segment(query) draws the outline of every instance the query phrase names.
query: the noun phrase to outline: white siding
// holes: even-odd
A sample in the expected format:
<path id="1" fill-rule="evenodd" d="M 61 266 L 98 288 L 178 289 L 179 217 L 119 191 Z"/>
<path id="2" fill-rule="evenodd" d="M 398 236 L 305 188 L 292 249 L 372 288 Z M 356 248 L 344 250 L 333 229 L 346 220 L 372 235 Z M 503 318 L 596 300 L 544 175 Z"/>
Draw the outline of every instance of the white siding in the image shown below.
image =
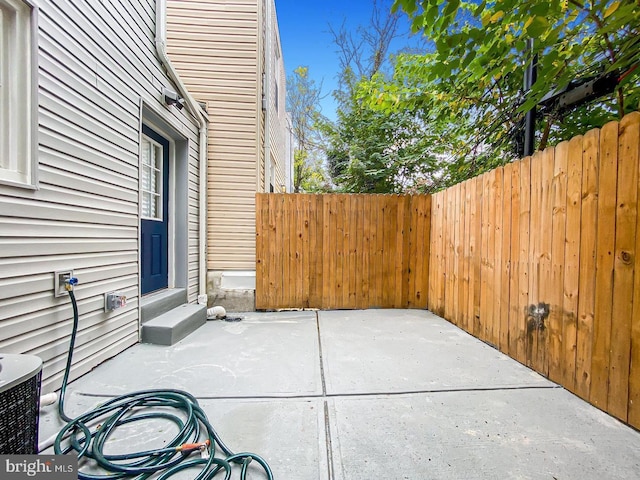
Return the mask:
<path id="1" fill-rule="evenodd" d="M 286 76 L 279 35 L 277 19 L 275 11 L 275 5 L 272 0 L 266 0 L 272 2 L 273 15 L 270 27 L 272 30 L 272 44 L 268 46 L 271 50 L 272 70 L 273 78 L 271 84 L 270 98 L 269 99 L 271 105 L 270 112 L 270 130 L 269 134 L 270 144 L 270 151 L 272 159 L 275 165 L 275 177 L 276 183 L 274 186 L 276 192 L 282 192 L 282 186 L 286 186 L 286 178 L 285 167 L 287 156 L 286 121 L 287 117 L 286 112 Z"/>
<path id="2" fill-rule="evenodd" d="M 206 102 L 210 120 L 208 154 L 208 269 L 255 269 L 255 204 L 256 178 L 259 144 L 256 139 L 261 112 L 258 92 L 260 79 L 259 66 L 257 62 L 258 40 L 258 6 L 256 0 L 169 0 L 167 9 L 168 51 L 186 86 L 199 101 Z"/>
<path id="3" fill-rule="evenodd" d="M 273 9 L 273 0 L 168 0 L 168 51 L 185 84 L 197 99 L 207 103 L 210 121 L 208 153 L 208 270 L 255 270 L 255 193 L 269 187 L 264 182 L 264 162 L 265 116 L 262 109 L 262 74 L 265 70 L 266 28 L 265 1 L 271 2 Z M 282 166 L 284 135 L 277 130 L 284 127 L 286 81 L 282 57 L 273 70 L 279 76 L 278 83 L 281 92 L 279 113 L 273 112 L 269 137 L 272 145 L 271 155 L 277 163 L 277 183 L 284 183 L 284 170 Z M 276 60 L 275 51 L 280 48 L 275 14 L 271 26 L 273 32 L 272 59 Z M 276 82 L 271 81 L 272 89 L 267 97 L 274 111 Z"/>
<path id="4" fill-rule="evenodd" d="M 198 291 L 198 134 L 196 124 L 187 112 L 164 108 L 160 102 L 162 86 L 172 87 L 154 53 L 155 2 L 147 0 L 107 0 L 92 2 L 80 0 L 35 0 L 39 10 L 38 54 L 39 187 L 36 191 L 0 186 L 0 351 L 10 353 L 29 353 L 38 355 L 45 361 L 43 390 L 51 390 L 59 385 L 68 347 L 72 311 L 67 297 L 53 298 L 53 271 L 72 268 L 80 281 L 76 291 L 81 319 L 72 377 L 84 374 L 96 365 L 138 341 L 138 292 L 139 162 L 138 155 L 141 121 L 141 100 L 164 115 L 189 143 L 189 251 L 188 268 L 189 300 L 195 301 Z M 124 291 L 129 299 L 126 307 L 111 313 L 104 313 L 103 293 L 113 290 Z"/>

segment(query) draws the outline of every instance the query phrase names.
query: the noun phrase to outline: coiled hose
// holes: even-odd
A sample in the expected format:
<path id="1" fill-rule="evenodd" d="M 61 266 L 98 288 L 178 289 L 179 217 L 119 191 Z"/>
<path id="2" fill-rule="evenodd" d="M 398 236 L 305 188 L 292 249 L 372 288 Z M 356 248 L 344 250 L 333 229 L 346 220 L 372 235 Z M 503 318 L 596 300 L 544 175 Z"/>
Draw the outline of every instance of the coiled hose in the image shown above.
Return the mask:
<path id="1" fill-rule="evenodd" d="M 58 434 L 54 443 L 55 454 L 67 454 L 74 450 L 80 459 L 90 459 L 107 472 L 101 475 L 78 472 L 78 478 L 92 480 L 136 478 L 142 480 L 156 474 L 157 480 L 166 480 L 178 472 L 189 468 L 200 469 L 194 480 L 211 480 L 224 470 L 226 480 L 231 478 L 233 464 L 240 465 L 240 480 L 246 480 L 249 465 L 253 460 L 262 467 L 268 480 L 273 480 L 273 475 L 266 461 L 258 455 L 246 452 L 234 454 L 223 442 L 208 420 L 197 399 L 187 392 L 178 390 L 144 390 L 113 398 L 95 409 L 87 412 L 74 419 L 67 416 L 64 411 L 64 402 L 78 326 L 78 310 L 73 288 L 78 279 L 72 278 L 66 285 L 73 308 L 73 326 L 68 357 L 62 383 L 58 408 L 59 415 L 67 424 Z M 103 452 L 105 444 L 118 427 L 150 419 L 163 419 L 176 425 L 179 431 L 166 447 L 117 455 L 108 455 Z M 215 458 L 217 446 L 225 458 Z M 88 425 L 97 425 L 93 431 Z M 201 455 L 191 456 L 193 452 Z"/>

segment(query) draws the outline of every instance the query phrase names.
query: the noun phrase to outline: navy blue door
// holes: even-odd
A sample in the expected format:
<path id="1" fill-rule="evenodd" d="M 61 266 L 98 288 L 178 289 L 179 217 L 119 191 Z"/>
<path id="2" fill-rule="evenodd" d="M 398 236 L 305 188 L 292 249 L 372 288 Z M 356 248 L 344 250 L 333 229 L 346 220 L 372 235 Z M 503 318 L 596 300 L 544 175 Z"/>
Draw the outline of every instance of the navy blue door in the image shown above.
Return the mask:
<path id="1" fill-rule="evenodd" d="M 169 204 L 169 141 L 143 124 L 141 171 L 140 177 L 142 194 L 141 245 L 141 292 L 144 294 L 168 287 L 168 240 Z"/>

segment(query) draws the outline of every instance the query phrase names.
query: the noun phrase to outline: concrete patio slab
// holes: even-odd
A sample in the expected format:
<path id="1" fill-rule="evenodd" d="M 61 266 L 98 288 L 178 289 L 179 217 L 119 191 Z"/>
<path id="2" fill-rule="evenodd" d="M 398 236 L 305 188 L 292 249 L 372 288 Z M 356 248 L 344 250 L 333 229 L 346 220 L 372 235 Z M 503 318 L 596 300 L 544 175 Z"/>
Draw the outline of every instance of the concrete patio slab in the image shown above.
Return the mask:
<path id="1" fill-rule="evenodd" d="M 588 480 L 640 478 L 640 434 L 560 388 L 464 392 L 444 392 L 431 394 L 336 398 L 329 401 L 334 476 L 335 480 L 404 479 L 575 479 Z"/>
<path id="2" fill-rule="evenodd" d="M 264 458 L 269 464 L 276 479 L 318 480 L 328 480 L 327 445 L 325 434 L 325 422 L 324 403 L 321 399 L 314 398 L 305 400 L 292 399 L 244 400 L 200 400 L 199 403 L 222 440 L 233 452 L 253 452 Z M 157 420 L 149 421 L 120 427 L 109 441 L 107 454 L 127 453 L 162 447 L 175 436 L 178 430 L 171 422 Z M 107 397 L 91 397 L 75 394 L 68 399 L 69 414 L 77 415 L 96 407 L 110 398 Z M 55 435 L 65 424 L 49 409 L 40 431 Z M 172 477 L 178 480 L 192 480 L 198 469 L 182 471 Z M 85 464 L 82 468 L 85 473 L 104 474 L 104 470 Z M 257 465 L 249 477 L 253 479 L 264 479 L 264 472 Z M 219 458 L 225 458 L 219 449 L 215 455 Z M 52 454 L 54 449 L 50 448 L 43 453 Z"/>
<path id="3" fill-rule="evenodd" d="M 211 321 L 172 347 L 144 344 L 138 344 L 100 366 L 99 374 L 85 376 L 72 384 L 72 389 L 92 394 L 120 395 L 133 390 L 160 388 L 170 388 L 186 390 L 199 398 L 214 397 L 309 396 L 322 394 L 322 382 L 318 357 L 318 336 L 315 312 L 287 312 L 262 314 L 253 312 L 231 315 L 243 317 L 241 322 Z"/>
<path id="4" fill-rule="evenodd" d="M 136 345 L 69 385 L 66 413 L 74 417 L 99 405 L 110 397 L 148 388 L 183 389 L 195 395 L 216 430 L 231 449 L 256 452 L 268 461 L 277 480 L 452 479 L 567 479 L 640 478 L 640 434 L 440 318 L 426 311 L 371 310 L 365 311 L 249 313 L 239 323 L 210 322 L 174 346 Z M 128 425 L 109 442 L 111 451 L 130 451 L 165 441 L 174 429 L 152 422 Z M 40 440 L 47 443 L 63 426 L 53 406 L 44 407 L 40 421 Z M 184 471 L 175 479 L 193 479 L 193 471 Z M 256 480 L 266 478 L 256 469 L 249 478 Z"/>
<path id="5" fill-rule="evenodd" d="M 325 434 L 325 422 L 324 403 L 322 399 L 294 400 L 268 399 L 270 400 L 211 400 L 202 402 L 209 419 L 228 446 L 235 451 L 243 450 L 257 453 L 267 460 L 274 473 L 274 478 L 280 480 L 292 479 L 307 480 L 328 480 L 327 445 Z M 256 473 L 252 478 L 259 479 L 264 477 Z"/>
<path id="6" fill-rule="evenodd" d="M 553 387 L 553 383 L 432 313 L 421 310 L 380 310 L 318 312 L 322 346 L 323 363 L 327 394 L 333 395 L 371 393 L 403 393 L 458 389 L 508 388 L 530 386 L 542 386 Z"/>

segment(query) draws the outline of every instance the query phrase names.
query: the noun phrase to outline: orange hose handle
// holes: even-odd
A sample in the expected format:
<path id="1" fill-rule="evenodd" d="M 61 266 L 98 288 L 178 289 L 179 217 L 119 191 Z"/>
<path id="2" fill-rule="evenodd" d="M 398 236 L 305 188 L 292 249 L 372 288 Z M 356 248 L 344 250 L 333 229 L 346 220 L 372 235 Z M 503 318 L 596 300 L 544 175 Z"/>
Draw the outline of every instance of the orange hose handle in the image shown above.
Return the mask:
<path id="1" fill-rule="evenodd" d="M 209 447 L 211 443 L 209 439 L 204 442 L 196 443 L 187 443 L 180 446 L 176 447 L 176 451 L 183 451 L 190 450 L 199 449 L 203 447 Z"/>

